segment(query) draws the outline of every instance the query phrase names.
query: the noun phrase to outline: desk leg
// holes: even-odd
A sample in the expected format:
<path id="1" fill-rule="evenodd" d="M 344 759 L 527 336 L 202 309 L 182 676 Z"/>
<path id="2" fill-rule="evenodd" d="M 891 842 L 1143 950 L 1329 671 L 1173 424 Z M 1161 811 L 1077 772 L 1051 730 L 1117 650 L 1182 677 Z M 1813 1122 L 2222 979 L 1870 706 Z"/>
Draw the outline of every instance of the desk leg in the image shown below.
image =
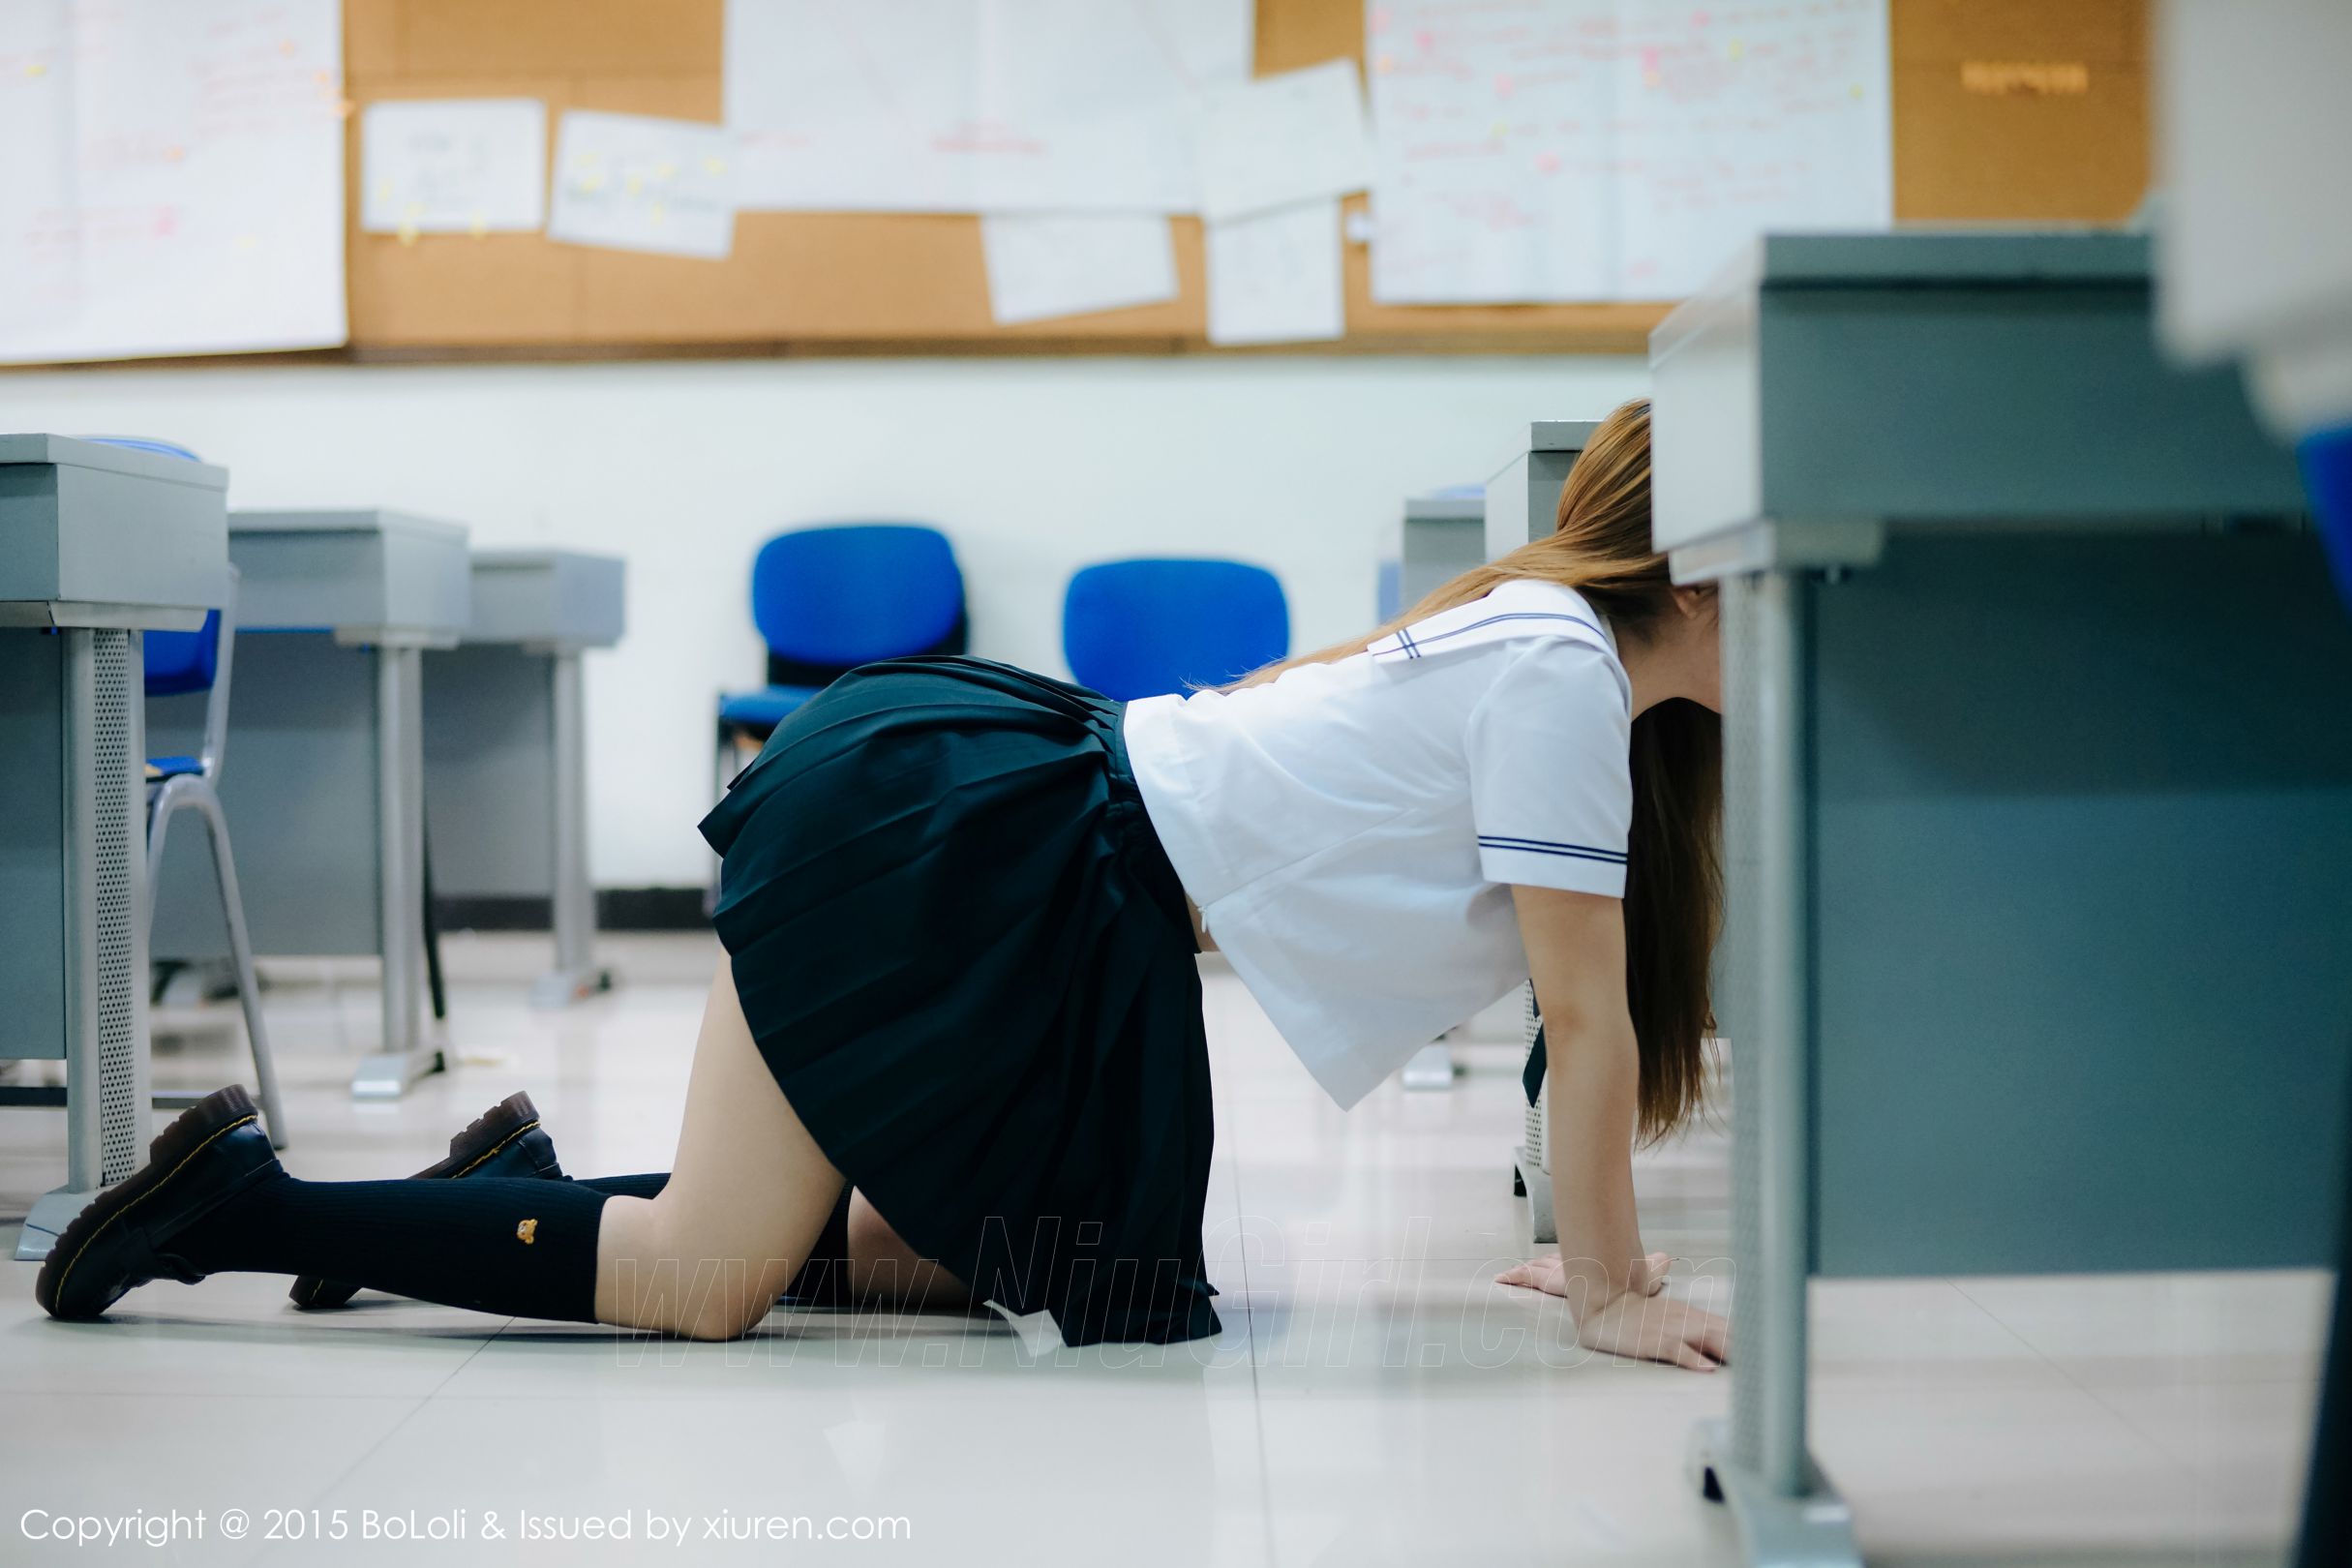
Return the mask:
<path id="1" fill-rule="evenodd" d="M 378 646 L 376 651 L 377 677 L 377 712 L 379 942 L 382 965 L 381 1049 L 362 1061 L 351 1083 L 354 1099 L 398 1099 L 420 1077 L 443 1068 L 441 1053 L 422 1041 L 421 1018 L 423 841 L 422 801 L 421 654 L 418 648 Z"/>
<path id="2" fill-rule="evenodd" d="M 146 991 L 144 751 L 141 646 L 136 632 L 65 629 L 62 666 L 67 863 L 65 869 L 68 1168 L 66 1185 L 36 1199 L 22 1227 L 15 1257 L 37 1262 L 98 1190 L 133 1174 L 145 1161 L 150 1121 L 150 1065 Z"/>
<path id="3" fill-rule="evenodd" d="M 1808 1212 L 1809 909 L 1808 904 L 1808 716 L 1805 709 L 1808 585 L 1794 573 L 1770 572 L 1726 580 L 1722 588 L 1725 692 L 1727 882 L 1729 890 L 1735 1207 L 1732 1416 L 1703 1424 L 1693 1437 L 1689 1469 L 1707 1496 L 1732 1508 L 1749 1563 L 1784 1568 L 1859 1565 L 1849 1511 L 1812 1462 L 1806 1447 Z"/>
<path id="4" fill-rule="evenodd" d="M 557 651 L 551 658 L 553 845 L 552 920 L 556 953 L 555 969 L 533 984 L 530 1000 L 534 1007 L 559 1008 L 610 988 L 610 973 L 597 965 L 592 952 L 595 914 L 587 855 L 585 725 L 580 652 L 569 648 Z"/>

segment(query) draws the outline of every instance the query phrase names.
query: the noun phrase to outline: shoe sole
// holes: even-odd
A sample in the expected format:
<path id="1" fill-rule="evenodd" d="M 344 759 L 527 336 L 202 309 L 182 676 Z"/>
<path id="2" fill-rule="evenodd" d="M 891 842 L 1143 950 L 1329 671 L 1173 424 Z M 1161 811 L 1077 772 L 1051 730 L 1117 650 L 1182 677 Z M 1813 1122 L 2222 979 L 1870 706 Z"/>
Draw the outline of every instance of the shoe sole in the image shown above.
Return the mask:
<path id="1" fill-rule="evenodd" d="M 541 1117 L 528 1093 L 518 1093 L 493 1106 L 450 1140 L 450 1156 L 411 1175 L 412 1180 L 457 1179 L 494 1158 L 512 1142 L 541 1125 Z M 330 1310 L 347 1304 L 362 1286 L 314 1276 L 302 1276 L 293 1284 L 288 1297 L 297 1307 L 307 1311 Z"/>
<path id="2" fill-rule="evenodd" d="M 234 1084 L 210 1096 L 185 1111 L 151 1141 L 149 1163 L 123 1181 L 102 1191 L 61 1233 L 36 1281 L 36 1301 L 51 1316 L 62 1316 L 57 1306 L 75 1266 L 101 1234 L 167 1185 L 202 1150 L 226 1134 L 258 1119 L 258 1110 L 243 1087 Z M 88 1316 L 103 1315 L 104 1308 Z"/>

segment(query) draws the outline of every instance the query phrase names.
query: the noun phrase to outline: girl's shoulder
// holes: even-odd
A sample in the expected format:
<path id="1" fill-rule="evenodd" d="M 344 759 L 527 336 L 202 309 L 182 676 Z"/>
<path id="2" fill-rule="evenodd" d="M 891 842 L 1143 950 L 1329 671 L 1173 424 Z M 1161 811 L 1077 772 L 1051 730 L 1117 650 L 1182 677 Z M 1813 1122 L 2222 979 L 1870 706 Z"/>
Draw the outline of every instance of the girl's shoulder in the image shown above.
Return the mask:
<path id="1" fill-rule="evenodd" d="M 1562 586 L 1538 579 L 1518 578 L 1507 581 L 1481 597 L 1423 618 L 1371 644 L 1368 650 L 1377 663 L 1410 663 L 1529 639 L 1563 639 L 1596 648 L 1615 662 L 1614 639 L 1605 620 L 1581 594 Z"/>

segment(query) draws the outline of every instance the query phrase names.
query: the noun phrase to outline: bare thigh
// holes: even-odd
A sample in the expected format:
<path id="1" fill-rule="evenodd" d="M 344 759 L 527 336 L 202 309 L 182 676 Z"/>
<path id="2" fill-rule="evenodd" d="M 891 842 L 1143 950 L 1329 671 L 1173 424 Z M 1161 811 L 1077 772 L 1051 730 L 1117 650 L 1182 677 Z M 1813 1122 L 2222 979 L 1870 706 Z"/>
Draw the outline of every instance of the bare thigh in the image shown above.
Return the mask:
<path id="1" fill-rule="evenodd" d="M 914 1306 L 969 1302 L 969 1289 L 940 1263 L 918 1255 L 860 1191 L 853 1193 L 847 1227 L 851 1293 L 859 1301 L 876 1301 Z"/>
<path id="2" fill-rule="evenodd" d="M 709 1338 L 730 1338 L 759 1321 L 808 1255 L 844 1185 L 795 1112 L 761 1056 L 742 1013 L 728 962 L 722 959 L 711 986 L 692 1066 L 678 1147 L 669 1182 L 655 1199 L 612 1198 L 605 1207 L 599 1234 L 597 1310 L 599 1320 Z"/>

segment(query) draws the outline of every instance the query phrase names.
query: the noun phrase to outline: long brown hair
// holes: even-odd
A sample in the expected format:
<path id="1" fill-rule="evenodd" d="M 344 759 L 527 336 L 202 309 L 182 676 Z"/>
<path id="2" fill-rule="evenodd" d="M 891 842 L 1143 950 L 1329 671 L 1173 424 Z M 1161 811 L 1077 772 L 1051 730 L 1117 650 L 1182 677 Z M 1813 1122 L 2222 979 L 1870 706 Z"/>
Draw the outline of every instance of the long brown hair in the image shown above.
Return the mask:
<path id="1" fill-rule="evenodd" d="M 1703 1038 L 1712 1023 L 1708 969 L 1720 920 L 1721 727 L 1718 715 L 1694 702 L 1676 699 L 1655 704 L 1633 722 L 1630 750 L 1633 800 L 1625 904 L 1628 1001 L 1639 1050 L 1638 1130 L 1643 1139 L 1662 1137 L 1697 1113 L 1704 1094 Z M 1597 426 L 1562 487 L 1553 532 L 1448 581 L 1399 618 L 1359 638 L 1258 670 L 1240 684 L 1256 684 L 1297 665 L 1346 658 L 1401 626 L 1478 598 L 1513 578 L 1540 579 L 1576 590 L 1607 618 L 1618 638 L 1649 642 L 1676 612 L 1666 558 L 1651 549 L 1649 405 L 1638 399 L 1618 407 Z"/>

